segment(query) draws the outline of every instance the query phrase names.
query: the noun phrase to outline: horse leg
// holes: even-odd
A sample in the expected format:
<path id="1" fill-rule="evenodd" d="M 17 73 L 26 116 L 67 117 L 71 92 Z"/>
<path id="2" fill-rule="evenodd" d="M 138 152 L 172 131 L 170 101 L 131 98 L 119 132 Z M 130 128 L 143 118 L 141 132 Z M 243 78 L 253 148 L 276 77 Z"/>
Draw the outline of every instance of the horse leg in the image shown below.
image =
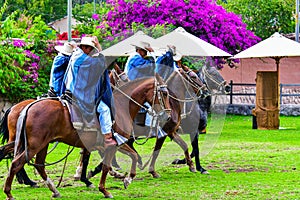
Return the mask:
<path id="1" fill-rule="evenodd" d="M 139 169 L 142 169 L 143 164 L 142 159 L 138 152 L 137 151 L 134 147 L 133 145 L 134 141 L 134 138 L 132 137 L 127 141 L 127 145 L 137 153 L 138 159 L 137 161 Z"/>
<path id="2" fill-rule="evenodd" d="M 159 178 L 160 176 L 155 170 L 155 163 L 158 156 L 160 152 L 160 148 L 161 149 L 164 142 L 166 138 L 166 136 L 164 137 L 158 138 L 157 137 L 156 142 L 153 153 L 152 152 L 152 157 L 151 162 L 149 168 L 149 172 L 153 177 L 154 178 Z"/>
<path id="3" fill-rule="evenodd" d="M 208 174 L 207 170 L 202 167 L 200 163 L 199 147 L 198 140 L 198 136 L 199 136 L 197 133 L 192 141 L 192 146 L 193 152 L 192 150 L 191 159 L 193 154 L 195 157 L 195 162 L 197 171 L 200 171 L 202 175 L 203 174 Z"/>
<path id="4" fill-rule="evenodd" d="M 81 149 L 80 154 L 80 160 L 79 164 L 76 169 L 75 175 L 73 176 L 75 181 L 76 181 L 80 180 L 82 172 L 82 165 L 83 155 L 84 149 Z"/>
<path id="5" fill-rule="evenodd" d="M 0 147 L 0 161 L 4 159 L 8 154 L 13 152 L 15 142 L 10 142 L 12 143 L 5 144 L 4 146 Z"/>
<path id="6" fill-rule="evenodd" d="M 129 145 L 125 144 L 120 147 L 119 151 L 129 156 L 132 160 L 131 168 L 129 176 L 127 177 L 123 180 L 124 184 L 124 188 L 127 189 L 127 188 L 132 181 L 136 175 L 136 168 L 138 157 L 138 153 L 137 155 L 136 150 L 132 149 Z"/>
<path id="7" fill-rule="evenodd" d="M 183 149 L 185 155 L 185 159 L 187 163 L 188 167 L 189 165 L 189 170 L 192 172 L 196 172 L 196 170 L 194 166 L 193 162 L 190 156 L 188 151 L 188 147 L 186 143 L 179 135 L 175 133 L 174 136 L 173 140 Z"/>
<path id="8" fill-rule="evenodd" d="M 112 194 L 106 190 L 105 185 L 106 180 L 108 172 L 111 170 L 111 162 L 113 157 L 116 153 L 117 149 L 117 146 L 107 146 L 104 153 L 103 164 L 102 168 L 102 172 L 100 182 L 98 187 L 100 192 L 101 192 L 104 194 L 105 198 L 113 198 Z"/>
<path id="9" fill-rule="evenodd" d="M 101 172 L 102 171 L 102 167 L 103 163 L 102 162 L 97 166 L 96 166 L 94 170 L 89 171 L 87 177 L 89 179 L 93 177 L 97 174 Z"/>
<path id="10" fill-rule="evenodd" d="M 43 180 L 44 180 L 48 187 L 52 192 L 52 197 L 56 198 L 61 197 L 60 193 L 59 192 L 56 188 L 56 187 L 53 182 L 47 175 L 45 171 L 45 160 L 47 153 L 48 145 L 47 145 L 38 153 L 37 153 L 35 161 L 35 165 L 34 165 L 36 169 L 41 176 Z"/>
<path id="11" fill-rule="evenodd" d="M 11 193 L 11 187 L 15 174 L 23 167 L 26 162 L 25 157 L 25 152 L 21 152 L 23 153 L 17 155 L 13 160 L 10 167 L 9 172 L 4 185 L 4 192 L 7 196 L 7 200 L 14 200 L 14 199 Z"/>
<path id="12" fill-rule="evenodd" d="M 116 167 L 117 172 L 119 170 L 121 170 L 121 168 L 117 162 L 116 156 L 114 156 L 112 161 L 112 165 L 115 169 Z M 103 149 L 99 149 L 98 152 L 101 157 L 102 159 L 104 155 Z M 100 169 L 99 174 L 101 171 Z M 100 165 L 101 164 L 97 165 L 100 166 Z"/>
<path id="13" fill-rule="evenodd" d="M 21 184 L 25 183 L 23 184 L 28 185 L 32 187 L 37 188 L 39 187 L 37 183 L 31 180 L 28 176 L 24 168 L 22 167 L 16 174 L 17 179 L 20 184 Z"/>
<path id="14" fill-rule="evenodd" d="M 32 181 L 31 181 L 26 172 L 24 168 L 22 168 L 16 173 L 16 177 L 19 183 L 21 184 L 30 185 L 32 187 L 38 187 L 37 183 Z M 15 142 L 14 141 L 5 145 L 0 148 L 0 161 L 6 157 L 9 153 L 13 153 L 14 146 Z"/>
<path id="15" fill-rule="evenodd" d="M 102 162 L 94 168 L 94 170 L 89 171 L 87 177 L 89 179 L 93 177 L 97 174 L 101 172 L 102 170 L 103 164 Z M 117 171 L 111 170 L 109 173 L 116 178 L 124 178 L 124 175 L 121 174 L 116 172 Z M 120 167 L 117 162 L 116 160 L 116 156 L 114 156 L 112 160 L 112 166 L 116 167 L 116 168 L 120 169 Z M 102 150 L 98 150 L 98 152 L 102 159 L 104 156 L 104 152 Z"/>
<path id="16" fill-rule="evenodd" d="M 81 174 L 80 181 L 85 183 L 87 187 L 91 188 L 95 188 L 95 186 L 91 183 L 93 182 L 90 182 L 86 176 L 87 168 L 89 162 L 90 154 L 87 149 L 83 149 L 82 156 L 82 169 Z"/>

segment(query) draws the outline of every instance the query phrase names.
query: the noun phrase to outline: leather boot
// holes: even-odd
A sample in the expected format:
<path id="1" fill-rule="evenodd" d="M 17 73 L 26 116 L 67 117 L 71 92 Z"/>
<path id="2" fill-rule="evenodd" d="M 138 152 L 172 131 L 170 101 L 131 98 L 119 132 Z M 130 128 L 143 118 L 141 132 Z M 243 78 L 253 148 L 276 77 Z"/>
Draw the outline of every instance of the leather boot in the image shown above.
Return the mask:
<path id="1" fill-rule="evenodd" d="M 104 134 L 104 146 L 105 148 L 109 146 L 113 146 L 118 144 L 117 143 L 115 139 L 113 137 L 111 132 L 107 134 Z"/>

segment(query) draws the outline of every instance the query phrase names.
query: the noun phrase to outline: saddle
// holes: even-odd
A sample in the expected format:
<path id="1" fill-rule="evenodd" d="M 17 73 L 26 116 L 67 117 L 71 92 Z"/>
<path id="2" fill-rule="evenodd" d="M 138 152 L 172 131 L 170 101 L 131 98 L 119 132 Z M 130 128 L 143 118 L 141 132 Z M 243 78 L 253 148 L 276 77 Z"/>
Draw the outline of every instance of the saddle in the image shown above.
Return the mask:
<path id="1" fill-rule="evenodd" d="M 71 118 L 71 122 L 72 122 L 74 127 L 77 131 L 84 132 L 97 132 L 100 128 L 96 113 L 91 121 L 87 121 L 83 116 L 82 112 L 79 107 L 77 103 L 72 99 L 72 94 L 68 92 L 66 92 L 63 96 L 62 94 L 61 100 L 62 104 L 68 108 Z"/>

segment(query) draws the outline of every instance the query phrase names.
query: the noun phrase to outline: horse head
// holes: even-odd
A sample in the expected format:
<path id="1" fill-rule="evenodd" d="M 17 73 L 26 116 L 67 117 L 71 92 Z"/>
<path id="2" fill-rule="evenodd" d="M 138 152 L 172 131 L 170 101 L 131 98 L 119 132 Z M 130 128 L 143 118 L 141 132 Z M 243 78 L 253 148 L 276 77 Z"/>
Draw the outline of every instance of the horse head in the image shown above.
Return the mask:
<path id="1" fill-rule="evenodd" d="M 213 92 L 225 94 L 229 93 L 231 89 L 230 85 L 228 84 L 227 83 L 219 72 L 215 67 L 211 66 L 203 66 L 198 72 L 198 74 L 199 78 L 203 81 L 211 92 Z"/>
<path id="2" fill-rule="evenodd" d="M 158 108 L 155 109 L 158 111 L 158 119 L 161 121 L 165 121 L 169 119 L 171 114 L 171 106 L 169 100 L 169 92 L 167 86 L 163 80 L 159 75 L 160 74 L 155 73 L 155 77 L 156 93 L 155 105 L 158 105 Z M 155 95 L 154 96 L 155 98 Z"/>
<path id="3" fill-rule="evenodd" d="M 209 92 L 206 86 L 197 75 L 195 72 L 186 66 L 183 65 L 182 68 L 179 68 L 179 73 L 187 80 L 189 84 L 193 89 L 196 95 L 199 97 L 203 98 L 209 95 Z"/>

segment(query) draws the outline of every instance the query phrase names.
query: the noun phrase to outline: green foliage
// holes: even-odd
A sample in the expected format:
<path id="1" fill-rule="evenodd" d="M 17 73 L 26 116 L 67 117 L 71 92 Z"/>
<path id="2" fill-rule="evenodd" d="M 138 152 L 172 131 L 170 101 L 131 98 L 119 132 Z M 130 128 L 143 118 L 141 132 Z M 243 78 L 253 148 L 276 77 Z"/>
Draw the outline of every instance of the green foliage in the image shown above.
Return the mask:
<path id="1" fill-rule="evenodd" d="M 243 22 L 247 24 L 247 28 L 263 39 L 265 39 L 272 35 L 275 32 L 286 33 L 290 33 L 294 32 L 295 28 L 295 21 L 294 17 L 295 9 L 295 0 L 267 0 L 269 1 L 261 0 L 227 0 L 227 4 L 220 0 L 217 2 L 224 7 L 228 11 L 233 12 L 242 16 Z"/>
<path id="2" fill-rule="evenodd" d="M 8 15 L 9 17 L 10 13 L 16 10 L 24 11 L 28 11 L 30 15 L 37 15 L 35 16 L 41 15 L 43 20 L 44 21 L 48 23 L 55 20 L 63 17 L 67 15 L 67 1 L 57 0 L 25 0 L 27 1 L 21 0 L 5 0 L 6 1 L 7 1 L 9 6 L 2 19 L 3 21 Z M 4 1 L 4 0 L 0 0 L 0 6 Z"/>
<path id="3" fill-rule="evenodd" d="M 2 7 L 0 9 L 0 20 L 3 16 L 5 11 L 7 10 L 8 2 L 9 1 L 5 0 Z"/>
<path id="4" fill-rule="evenodd" d="M 47 91 L 50 71 L 52 63 L 52 59 L 51 46 L 48 50 L 48 41 L 56 38 L 55 32 L 49 28 L 41 18 L 41 16 L 34 17 L 27 14 L 27 12 L 23 12 L 15 11 L 8 16 L 4 21 L 0 22 L 1 29 L 0 30 L 0 41 L 2 45 L 0 49 L 0 95 L 5 98 L 8 98 L 11 102 L 16 102 L 41 95 Z"/>

